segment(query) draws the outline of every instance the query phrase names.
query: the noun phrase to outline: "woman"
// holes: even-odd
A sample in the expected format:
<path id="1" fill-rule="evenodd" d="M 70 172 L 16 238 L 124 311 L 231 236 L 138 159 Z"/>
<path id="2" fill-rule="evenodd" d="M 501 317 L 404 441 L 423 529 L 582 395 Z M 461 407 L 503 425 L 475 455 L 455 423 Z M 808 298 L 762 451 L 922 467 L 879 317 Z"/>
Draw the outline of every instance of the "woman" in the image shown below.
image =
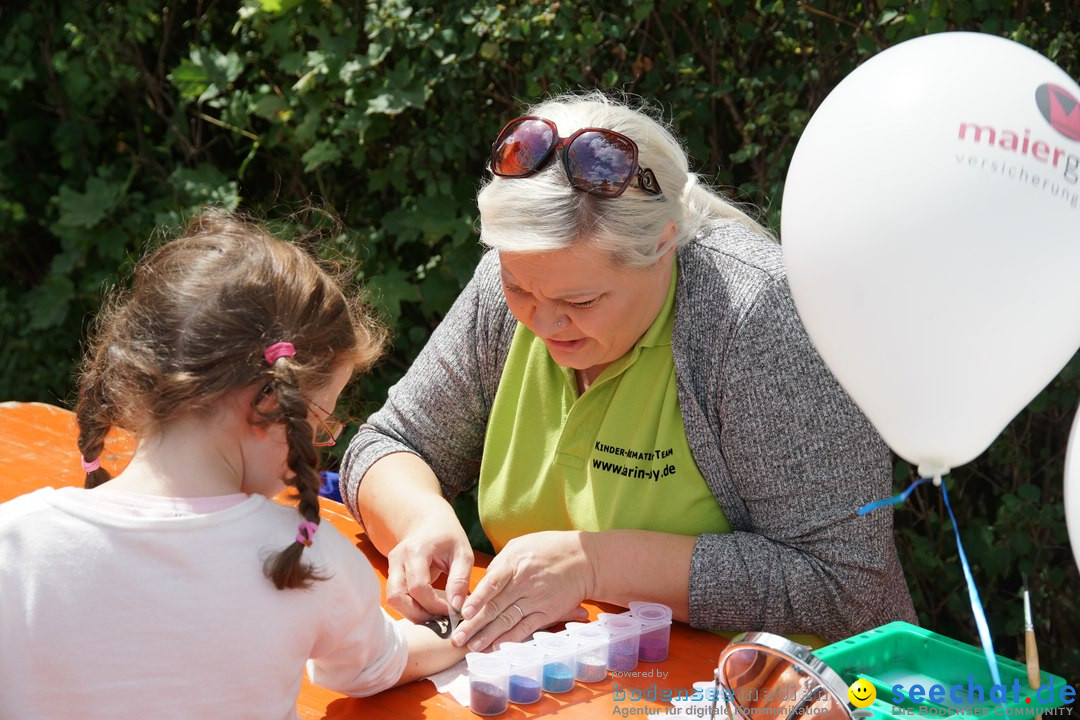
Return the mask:
<path id="1" fill-rule="evenodd" d="M 548 100 L 506 126 L 492 147 L 492 178 L 478 195 L 485 255 L 470 282 L 410 369 L 352 442 L 343 467 L 343 496 L 389 562 L 388 600 L 413 620 L 446 611 L 431 583 L 446 572 L 448 599 L 465 616 L 453 639 L 474 649 L 523 638 L 546 624 L 585 617 L 579 603 L 586 598 L 625 605 L 635 599 L 668 603 L 675 618 L 703 628 L 816 634 L 828 642 L 895 619 L 916 620 L 894 546 L 890 510 L 856 518 L 855 508 L 891 492 L 889 453 L 881 440 L 823 365 L 800 323 L 786 284 L 780 247 L 747 217 L 697 181 L 677 140 L 650 116 L 599 94 Z M 449 502 L 478 480 L 479 519 L 498 554 L 474 592 L 466 599 L 473 552 Z"/>

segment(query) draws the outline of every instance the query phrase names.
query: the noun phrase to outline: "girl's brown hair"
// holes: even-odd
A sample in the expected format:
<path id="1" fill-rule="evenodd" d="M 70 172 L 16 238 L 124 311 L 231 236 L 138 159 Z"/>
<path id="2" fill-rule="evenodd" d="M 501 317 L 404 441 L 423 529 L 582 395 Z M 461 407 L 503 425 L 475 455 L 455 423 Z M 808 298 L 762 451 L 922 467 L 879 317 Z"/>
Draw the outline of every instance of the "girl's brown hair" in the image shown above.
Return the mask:
<path id="1" fill-rule="evenodd" d="M 256 413 L 268 424 L 283 423 L 288 446 L 287 463 L 294 476 L 288 482 L 296 489 L 298 513 L 306 520 L 319 523 L 317 461 L 308 405 L 302 393 L 326 386 L 335 370 L 346 363 L 362 373 L 380 356 L 386 336 L 384 328 L 368 313 L 356 293 L 346 294 L 340 272 L 332 272 L 298 246 L 276 239 L 257 226 L 220 211 L 206 211 L 190 223 L 181 238 L 166 243 L 137 265 L 130 290 L 114 292 L 98 315 L 80 377 L 76 412 L 79 429 L 78 446 L 87 461 L 100 457 L 108 430 L 115 425 L 139 435 L 152 434 L 179 413 L 208 413 L 227 393 L 257 384 L 277 399 L 272 411 Z M 267 559 L 264 570 L 278 588 L 306 587 L 319 578 L 312 566 L 301 562 L 304 545 L 297 541 Z M 280 341 L 294 344 L 295 355 L 267 363 L 263 350 Z M 111 478 L 102 467 L 87 474 L 85 486 L 92 489 Z"/>

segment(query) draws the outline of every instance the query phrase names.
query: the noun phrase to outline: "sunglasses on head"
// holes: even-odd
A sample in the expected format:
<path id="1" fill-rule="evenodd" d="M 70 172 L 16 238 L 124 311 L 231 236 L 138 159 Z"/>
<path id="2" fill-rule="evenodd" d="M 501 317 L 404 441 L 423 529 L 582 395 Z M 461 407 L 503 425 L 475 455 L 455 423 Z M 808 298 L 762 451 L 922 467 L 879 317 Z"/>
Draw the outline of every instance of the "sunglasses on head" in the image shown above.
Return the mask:
<path id="1" fill-rule="evenodd" d="M 618 132 L 599 128 L 584 128 L 565 138 L 559 137 L 556 125 L 550 120 L 533 116 L 523 116 L 512 120 L 502 129 L 492 147 L 491 170 L 497 176 L 507 178 L 523 178 L 533 175 L 544 167 L 562 150 L 562 162 L 571 187 L 579 191 L 607 198 L 619 197 L 636 177 L 636 187 L 651 195 L 660 195 L 662 191 L 653 172 L 638 165 L 638 147 L 634 141 Z"/>

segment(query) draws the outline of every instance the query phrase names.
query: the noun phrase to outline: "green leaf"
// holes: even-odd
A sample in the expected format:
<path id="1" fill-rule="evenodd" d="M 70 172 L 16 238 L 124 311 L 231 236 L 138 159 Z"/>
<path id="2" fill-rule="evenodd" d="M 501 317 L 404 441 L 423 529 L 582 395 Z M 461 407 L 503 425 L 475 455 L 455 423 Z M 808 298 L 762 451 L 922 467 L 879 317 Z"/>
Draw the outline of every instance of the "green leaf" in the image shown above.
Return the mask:
<path id="1" fill-rule="evenodd" d="M 302 4 L 304 0 L 257 0 L 260 9 L 264 12 L 274 14 L 282 14 L 289 11 Z"/>
<path id="2" fill-rule="evenodd" d="M 222 53 L 214 47 L 204 51 L 204 58 L 209 58 L 212 65 L 211 76 L 215 83 L 221 84 L 223 89 L 226 84 L 236 81 L 242 72 L 244 65 L 242 60 L 236 52 L 231 50 L 227 53 Z"/>
<path id="3" fill-rule="evenodd" d="M 238 54 L 231 50 L 227 53 L 223 53 L 215 47 L 197 47 L 191 52 L 190 57 L 183 60 L 168 76 L 170 80 L 180 92 L 183 99 L 197 98 L 198 103 L 214 98 L 228 89 L 233 82 L 237 80 L 243 69 L 243 62 Z"/>
<path id="4" fill-rule="evenodd" d="M 423 81 L 412 76 L 410 68 L 403 63 L 395 67 L 385 78 L 381 88 L 368 102 L 366 114 L 373 114 L 396 115 L 409 108 L 421 108 L 425 102 L 425 87 Z"/>
<path id="5" fill-rule="evenodd" d="M 375 114 L 396 115 L 411 107 L 422 107 L 424 103 L 424 94 L 422 90 L 402 88 L 385 89 L 376 95 L 368 101 L 367 114 Z"/>
<path id="6" fill-rule="evenodd" d="M 181 98 L 186 99 L 192 99 L 197 98 L 205 92 L 210 84 L 209 76 L 206 68 L 190 59 L 184 59 L 167 77 L 180 92 Z"/>
<path id="7" fill-rule="evenodd" d="M 1042 495 L 1040 488 L 1030 483 L 1026 483 L 1019 486 L 1016 491 L 1018 496 L 1030 503 L 1037 504 L 1040 502 Z"/>
<path id="8" fill-rule="evenodd" d="M 98 250 L 101 255 L 112 260 L 118 264 L 128 257 L 132 241 L 130 229 L 119 225 L 112 225 L 108 230 L 98 236 Z"/>
<path id="9" fill-rule="evenodd" d="M 877 26 L 881 26 L 889 24 L 895 21 L 900 13 L 894 9 L 887 9 L 882 12 L 877 22 Z"/>
<path id="10" fill-rule="evenodd" d="M 253 108 L 255 114 L 265 119 L 272 121 L 279 121 L 281 113 L 287 111 L 289 106 L 286 101 L 276 94 L 272 93 L 265 95 L 256 102 Z"/>
<path id="11" fill-rule="evenodd" d="M 85 193 L 80 193 L 65 185 L 61 185 L 57 199 L 60 210 L 59 224 L 73 228 L 92 228 L 107 216 L 115 207 L 124 193 L 125 182 L 121 181 L 110 182 L 97 177 L 91 177 L 87 182 Z"/>
<path id="12" fill-rule="evenodd" d="M 301 159 L 304 163 L 304 172 L 310 172 L 326 164 L 331 164 L 342 158 L 342 152 L 335 144 L 327 140 L 321 140 L 304 153 Z"/>
<path id="13" fill-rule="evenodd" d="M 193 209 L 200 206 L 209 205 L 231 211 L 235 210 L 239 204 L 238 186 L 236 180 L 230 180 L 210 163 L 204 163 L 194 168 L 179 168 L 170 175 L 170 183 L 178 191 L 185 206 Z"/>
<path id="14" fill-rule="evenodd" d="M 321 124 L 322 118 L 322 112 L 320 108 L 311 108 L 305 115 L 295 132 L 295 140 L 302 144 L 307 144 L 313 142 Z"/>
<path id="15" fill-rule="evenodd" d="M 40 285 L 28 292 L 26 297 L 31 313 L 28 325 L 30 329 L 41 330 L 61 325 L 66 318 L 69 304 L 76 293 L 74 285 L 68 277 L 49 275 Z"/>
<path id="16" fill-rule="evenodd" d="M 410 281 L 408 273 L 399 268 L 395 268 L 368 279 L 367 284 L 377 305 L 383 310 L 391 323 L 396 323 L 401 314 L 401 302 L 406 301 L 419 301 L 419 292 L 416 286 Z"/>

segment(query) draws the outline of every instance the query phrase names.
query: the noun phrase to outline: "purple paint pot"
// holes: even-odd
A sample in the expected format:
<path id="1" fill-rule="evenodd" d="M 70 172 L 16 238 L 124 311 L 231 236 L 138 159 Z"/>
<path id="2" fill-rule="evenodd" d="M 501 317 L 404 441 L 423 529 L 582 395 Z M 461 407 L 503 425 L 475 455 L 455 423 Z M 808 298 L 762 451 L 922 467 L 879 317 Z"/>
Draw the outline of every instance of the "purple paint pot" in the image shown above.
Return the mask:
<path id="1" fill-rule="evenodd" d="M 470 708 L 475 714 L 485 716 L 498 715 L 508 708 L 508 687 L 509 663 L 500 653 L 481 653 L 471 652 L 465 655 L 469 673 L 470 691 Z"/>
<path id="2" fill-rule="evenodd" d="M 667 658 L 669 649 L 672 614 L 671 607 L 658 603 L 630 602 L 630 614 L 641 621 L 641 633 L 639 649 L 639 660 L 646 662 L 661 662 Z"/>

